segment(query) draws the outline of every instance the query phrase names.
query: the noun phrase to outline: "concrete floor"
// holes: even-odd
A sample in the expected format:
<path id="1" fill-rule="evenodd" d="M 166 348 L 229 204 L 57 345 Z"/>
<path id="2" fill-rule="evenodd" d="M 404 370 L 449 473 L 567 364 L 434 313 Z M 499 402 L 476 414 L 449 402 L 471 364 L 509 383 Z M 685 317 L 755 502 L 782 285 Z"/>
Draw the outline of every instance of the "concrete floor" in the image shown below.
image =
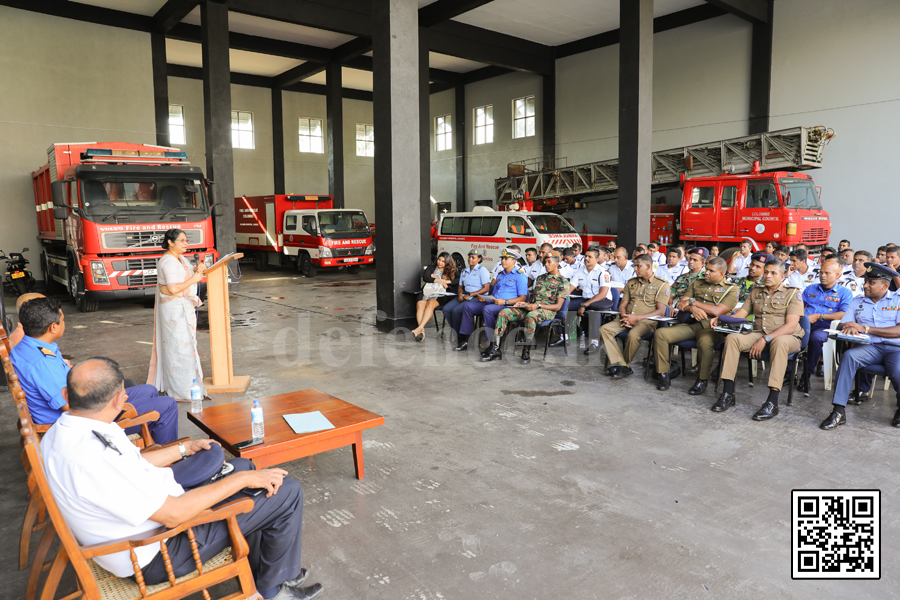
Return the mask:
<path id="1" fill-rule="evenodd" d="M 724 414 L 712 414 L 713 391 L 700 398 L 685 394 L 693 379 L 678 378 L 666 394 L 643 381 L 641 368 L 628 380 L 613 381 L 601 375 L 602 357 L 555 351 L 525 367 L 513 356 L 483 366 L 473 353 L 456 353 L 429 328 L 424 343 L 376 332 L 374 270 L 356 276 L 328 272 L 307 280 L 287 270 L 258 273 L 246 267 L 232 300 L 235 373 L 254 376 L 247 398 L 315 387 L 385 416 L 387 424 L 365 433 L 366 479 L 355 480 L 350 449 L 340 449 L 283 465 L 305 488 L 304 563 L 332 599 L 606 598 L 891 598 L 899 596 L 900 504 L 896 484 L 898 431 L 888 425 L 894 409 L 893 394 L 877 390 L 874 401 L 848 409 L 849 425 L 831 433 L 818 430 L 817 424 L 829 412 L 831 396 L 815 378 L 811 398 L 800 398 L 770 423 L 751 421 L 767 390 L 738 382 L 738 406 Z M 878 581 L 795 581 L 791 579 L 791 489 L 882 489 L 882 578 Z M 67 331 L 60 347 L 74 361 L 98 354 L 114 356 L 139 383 L 147 376 L 153 309 L 124 302 L 103 305 L 98 313 L 82 314 L 66 303 Z M 0 598 L 22 598 L 28 572 L 15 570 L 18 532 L 25 507 L 25 488 L 10 396 L 0 395 L 3 434 L 0 438 L 0 535 L 9 541 L 0 548 Z M 188 423 L 182 403 L 181 434 L 198 436 L 199 431 Z M 229 403 L 238 397 L 222 395 L 214 403 Z M 200 335 L 200 346 L 208 348 L 208 336 Z"/>

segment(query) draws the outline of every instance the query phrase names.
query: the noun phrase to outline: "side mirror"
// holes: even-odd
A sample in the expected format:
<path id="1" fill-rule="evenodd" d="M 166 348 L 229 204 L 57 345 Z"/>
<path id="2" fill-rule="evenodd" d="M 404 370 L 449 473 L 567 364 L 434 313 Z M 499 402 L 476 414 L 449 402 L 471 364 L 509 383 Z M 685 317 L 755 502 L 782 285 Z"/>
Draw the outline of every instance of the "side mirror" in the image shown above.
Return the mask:
<path id="1" fill-rule="evenodd" d="M 53 208 L 53 213 L 54 219 L 59 220 L 67 220 L 69 217 L 69 212 L 67 208 L 63 207 L 57 207 L 59 206 Z"/>
<path id="2" fill-rule="evenodd" d="M 66 181 L 56 181 L 51 183 L 51 196 L 53 205 L 57 207 L 67 207 L 66 196 Z"/>
<path id="3" fill-rule="evenodd" d="M 216 189 L 213 180 L 206 180 L 207 190 L 209 201 L 210 206 L 215 206 L 217 203 Z"/>
<path id="4" fill-rule="evenodd" d="M 526 236 L 530 236 L 534 234 L 530 228 L 526 228 L 524 231 L 523 235 Z"/>
<path id="5" fill-rule="evenodd" d="M 211 210 L 212 214 L 214 217 L 218 217 L 222 215 L 223 213 L 223 208 L 222 206 L 218 204 L 213 204 L 215 205 L 211 205 Z"/>
<path id="6" fill-rule="evenodd" d="M 30 248 L 26 247 L 24 249 L 23 247 L 22 253 L 28 252 Z"/>

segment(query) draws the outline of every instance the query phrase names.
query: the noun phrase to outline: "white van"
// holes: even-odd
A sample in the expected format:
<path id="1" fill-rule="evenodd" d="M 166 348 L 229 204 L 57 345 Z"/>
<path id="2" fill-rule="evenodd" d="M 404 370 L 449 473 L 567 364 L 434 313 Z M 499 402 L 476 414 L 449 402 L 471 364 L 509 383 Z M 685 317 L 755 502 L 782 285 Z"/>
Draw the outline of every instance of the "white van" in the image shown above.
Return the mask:
<path id="1" fill-rule="evenodd" d="M 468 265 L 467 254 L 473 248 L 483 249 L 485 256 L 483 264 L 489 271 L 495 265 L 502 250 L 510 244 L 519 245 L 523 254 L 528 247 L 538 248 L 546 242 L 556 247 L 569 247 L 576 243 L 581 243 L 581 236 L 563 217 L 554 213 L 543 213 L 523 211 L 494 211 L 491 207 L 474 207 L 473 212 L 443 213 L 438 227 L 437 240 L 437 253 L 448 252 L 456 262 L 459 272 Z"/>

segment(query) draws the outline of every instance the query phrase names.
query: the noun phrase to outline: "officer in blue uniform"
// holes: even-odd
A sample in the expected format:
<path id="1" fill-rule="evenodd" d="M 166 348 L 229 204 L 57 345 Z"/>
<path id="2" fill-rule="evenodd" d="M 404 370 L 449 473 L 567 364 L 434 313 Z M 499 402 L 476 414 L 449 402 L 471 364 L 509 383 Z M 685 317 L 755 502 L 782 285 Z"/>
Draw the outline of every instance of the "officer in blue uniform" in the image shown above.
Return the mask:
<path id="1" fill-rule="evenodd" d="M 896 271 L 878 263 L 866 262 L 864 290 L 865 296 L 852 299 L 841 321 L 841 330 L 844 334 L 869 336 L 870 344 L 855 344 L 842 354 L 833 400 L 833 411 L 819 426 L 826 430 L 833 429 L 846 423 L 845 408 L 855 375 L 860 368 L 871 365 L 884 365 L 887 374 L 894 382 L 895 391 L 900 380 L 900 293 L 888 291 L 894 277 L 900 277 Z M 900 428 L 900 391 L 897 391 L 898 407 L 890 425 Z"/>
<path id="2" fill-rule="evenodd" d="M 483 305 L 477 301 L 477 297 L 488 292 L 490 287 L 491 273 L 481 264 L 484 258 L 483 250 L 474 247 L 468 254 L 469 266 L 463 270 L 460 277 L 457 297 L 446 304 L 443 309 L 444 315 L 449 322 L 452 329 L 457 333 L 458 341 L 455 351 L 467 351 L 468 334 L 463 335 L 460 331 L 464 310 L 467 304 Z"/>
<path id="3" fill-rule="evenodd" d="M 823 344 L 827 341 L 827 337 L 832 321 L 839 321 L 844 315 L 853 297 L 852 292 L 847 288 L 836 283 L 842 275 L 842 268 L 836 260 L 828 260 L 822 266 L 819 272 L 819 283 L 808 286 L 803 292 L 802 298 L 805 306 L 805 313 L 811 324 L 810 335 L 808 344 L 806 369 L 798 386 L 799 391 L 809 393 L 809 377 L 814 371 L 822 355 Z"/>
<path id="4" fill-rule="evenodd" d="M 23 327 L 25 335 L 12 351 L 10 357 L 24 392 L 33 419 L 36 424 L 54 424 L 63 413 L 67 403 L 62 394 L 71 365 L 63 357 L 56 341 L 61 338 L 65 330 L 65 320 L 58 301 L 51 298 L 36 298 L 23 304 L 19 312 L 19 319 Z M 164 444 L 177 440 L 178 410 L 176 402 L 171 398 L 160 395 L 153 385 L 137 385 L 127 388 L 128 402 L 141 414 L 158 410 L 160 418 L 147 424 L 155 443 Z M 140 426 L 126 429 L 126 433 L 140 433 Z"/>
<path id="5" fill-rule="evenodd" d="M 493 301 L 486 301 L 481 295 L 477 297 L 477 302 L 468 302 L 464 304 L 460 333 L 460 337 L 468 338 L 474 329 L 474 320 L 476 316 L 483 316 L 487 339 L 491 341 L 497 315 L 507 306 L 512 306 L 517 302 L 526 300 L 528 293 L 528 281 L 526 275 L 518 271 L 517 266 L 520 255 L 512 250 L 504 249 L 500 256 L 504 269 L 496 278 L 493 291 Z"/>

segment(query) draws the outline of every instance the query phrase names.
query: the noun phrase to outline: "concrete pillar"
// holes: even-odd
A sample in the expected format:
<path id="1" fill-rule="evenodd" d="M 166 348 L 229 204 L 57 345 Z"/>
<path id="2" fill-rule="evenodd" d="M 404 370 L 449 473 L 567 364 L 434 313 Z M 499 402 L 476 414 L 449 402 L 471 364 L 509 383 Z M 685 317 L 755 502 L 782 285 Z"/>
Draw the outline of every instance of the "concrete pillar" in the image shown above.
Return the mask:
<path id="1" fill-rule="evenodd" d="M 768 132 L 769 128 L 771 88 L 773 11 L 771 0 L 768 7 L 768 23 L 753 22 L 751 53 L 750 91 L 749 121 L 748 134 Z"/>
<path id="2" fill-rule="evenodd" d="M 274 165 L 273 169 L 274 181 L 274 194 L 285 194 L 285 158 L 284 135 L 283 104 L 282 90 L 278 88 L 271 89 L 272 97 L 272 120 L 273 142 L 273 157 Z"/>
<path id="3" fill-rule="evenodd" d="M 228 6 L 213 2 L 202 2 L 201 7 L 201 30 L 206 158 L 207 162 L 206 176 L 214 182 L 217 202 L 222 206 L 221 213 L 215 220 L 216 248 L 223 254 L 235 252 L 234 181 L 233 152 L 231 126 L 231 95 L 228 21 Z"/>
<path id="4" fill-rule="evenodd" d="M 376 289 L 377 309 L 381 314 L 377 326 L 381 331 L 390 331 L 397 327 L 415 327 L 415 296 L 402 292 L 417 290 L 420 284 L 421 234 L 421 176 L 422 148 L 420 136 L 420 55 L 417 4 L 408 0 L 372 0 L 374 77 L 373 81 L 375 152 L 375 210 L 377 234 Z"/>
<path id="5" fill-rule="evenodd" d="M 630 249 L 650 235 L 651 164 L 652 140 L 653 21 L 653 0 L 620 0 L 619 112 L 619 150 L 618 243 Z"/>
<path id="6" fill-rule="evenodd" d="M 555 66 L 555 58 L 551 63 L 552 65 L 551 72 L 542 76 L 542 117 L 541 121 L 542 125 L 543 150 L 542 154 L 549 159 L 548 166 L 554 166 L 556 157 L 556 89 Z"/>
<path id="7" fill-rule="evenodd" d="M 456 200 L 455 211 L 462 212 L 466 211 L 466 156 L 467 146 L 466 142 L 467 112 L 465 100 L 465 84 L 459 84 L 455 89 L 455 110 L 453 126 L 454 130 L 454 139 L 456 154 Z"/>
<path id="8" fill-rule="evenodd" d="M 168 89 L 167 76 L 167 60 L 165 35 L 161 33 L 151 33 L 151 52 L 156 138 L 156 144 L 163 146 L 170 146 Z"/>
<path id="9" fill-rule="evenodd" d="M 431 166 L 431 148 L 432 140 L 431 133 L 432 121 L 430 111 L 430 93 L 428 29 L 420 26 L 418 35 L 419 43 L 419 54 L 418 58 L 419 72 L 419 109 L 420 123 L 419 127 L 420 151 L 420 226 L 421 260 L 423 265 L 431 262 L 431 226 L 432 214 L 434 206 L 431 201 L 431 182 L 430 178 Z"/>
<path id="10" fill-rule="evenodd" d="M 326 122 L 328 162 L 329 194 L 333 196 L 334 206 L 340 208 L 345 207 L 344 148 L 342 84 L 342 66 L 337 63 L 329 63 L 326 69 Z"/>

